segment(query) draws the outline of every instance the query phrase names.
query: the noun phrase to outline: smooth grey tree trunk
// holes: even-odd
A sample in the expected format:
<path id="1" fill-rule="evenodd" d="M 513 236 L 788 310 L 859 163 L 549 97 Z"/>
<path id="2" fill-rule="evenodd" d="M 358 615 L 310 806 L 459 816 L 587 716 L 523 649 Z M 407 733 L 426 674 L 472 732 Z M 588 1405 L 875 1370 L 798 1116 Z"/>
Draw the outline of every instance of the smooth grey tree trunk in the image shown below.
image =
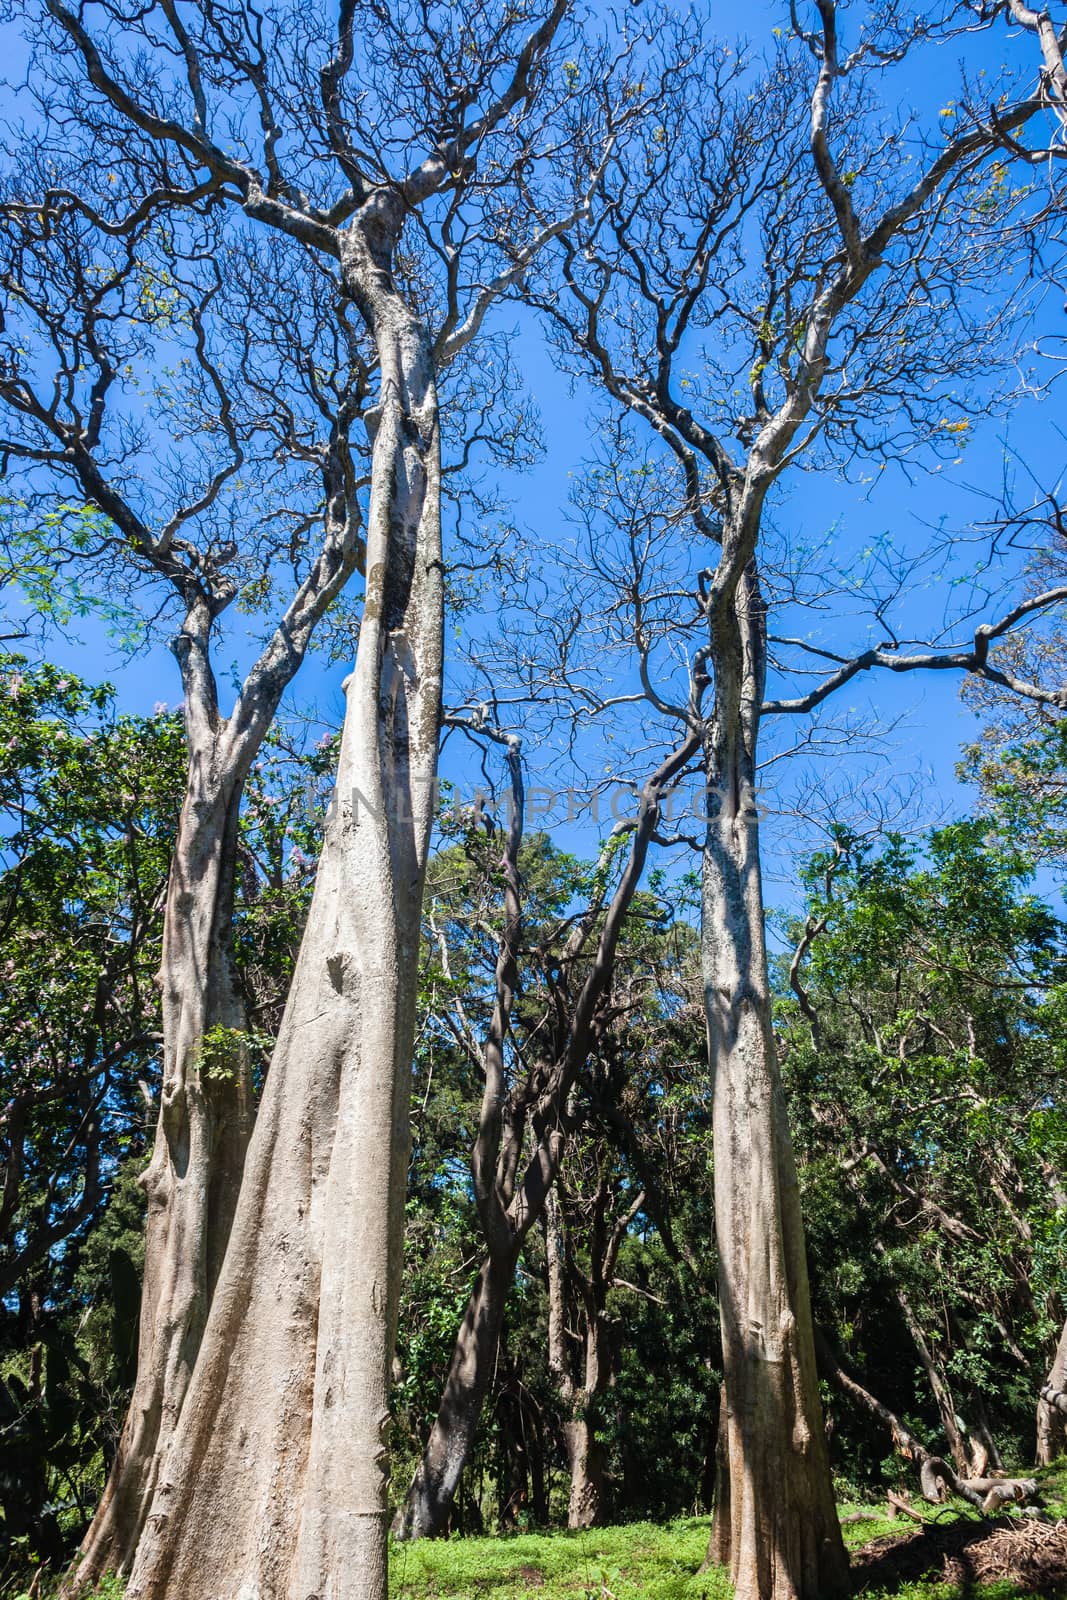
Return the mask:
<path id="1" fill-rule="evenodd" d="M 136 1382 L 108 1483 L 64 1590 L 70 1595 L 95 1585 L 107 1570 L 127 1574 L 133 1562 L 165 1453 L 184 1404 L 234 1216 L 254 1113 L 247 1053 L 240 1040 L 247 1021 L 234 970 L 232 934 L 238 824 L 246 779 L 285 689 L 303 661 L 314 628 L 358 563 L 358 515 L 349 507 L 328 516 L 323 549 L 246 679 L 231 717 L 220 717 L 209 648 L 214 614 L 206 596 L 194 595 L 174 647 L 184 681 L 188 775 L 168 885 L 159 976 L 164 1043 L 160 1109 L 152 1157 L 142 1180 L 147 1196 L 146 1249 Z M 217 1026 L 234 1036 L 220 1070 L 203 1071 L 202 1046 L 205 1034 Z"/>
<path id="2" fill-rule="evenodd" d="M 431 827 L 440 711 L 442 634 L 438 413 L 429 340 L 391 282 L 391 251 L 401 223 L 399 201 L 380 192 L 344 236 L 344 277 L 377 342 L 381 376 L 367 543 L 367 590 L 354 674 L 349 678 L 336 793 L 329 815 L 310 914 L 246 1166 L 231 1238 L 186 1403 L 167 1456 L 128 1588 L 129 1600 L 341 1600 L 381 1600 L 386 1595 L 388 1394 L 399 1285 L 422 886 Z"/>
<path id="3" fill-rule="evenodd" d="M 796 1171 L 772 1028 L 759 849 L 756 783 L 756 744 L 765 673 L 764 612 L 753 562 L 729 573 L 732 541 L 728 529 L 710 612 L 716 703 L 705 746 L 708 803 L 703 879 L 702 958 L 713 1096 L 714 1186 L 726 1405 L 720 1420 L 721 1450 L 710 1557 L 729 1566 L 737 1600 L 825 1600 L 849 1592 L 848 1567 L 834 1502 L 816 1370 L 804 1239 Z"/>
<path id="4" fill-rule="evenodd" d="M 704 959 L 713 1080 L 716 1227 L 720 1266 L 720 1295 L 727 1405 L 722 1420 L 728 1487 L 719 1483 L 716 1500 L 716 1552 L 729 1563 L 737 1600 L 807 1600 L 846 1592 L 847 1570 L 833 1498 L 814 1360 L 803 1233 L 795 1168 L 770 1023 L 754 806 L 717 820 L 706 866 Z"/>
<path id="5" fill-rule="evenodd" d="M 160 1111 L 152 1157 L 142 1180 L 147 1198 L 146 1249 L 135 1385 L 110 1476 L 68 1587 L 75 1592 L 96 1583 L 106 1570 L 128 1571 L 144 1525 L 159 1466 L 184 1401 L 230 1229 L 254 1113 L 246 1058 L 239 1048 L 226 1075 L 209 1078 L 201 1071 L 200 1052 L 204 1035 L 215 1026 L 242 1031 L 246 1021 L 231 962 L 236 830 L 245 774 L 220 771 L 218 740 L 197 730 L 191 716 L 189 776 L 169 878 L 160 973 L 164 1048 Z"/>

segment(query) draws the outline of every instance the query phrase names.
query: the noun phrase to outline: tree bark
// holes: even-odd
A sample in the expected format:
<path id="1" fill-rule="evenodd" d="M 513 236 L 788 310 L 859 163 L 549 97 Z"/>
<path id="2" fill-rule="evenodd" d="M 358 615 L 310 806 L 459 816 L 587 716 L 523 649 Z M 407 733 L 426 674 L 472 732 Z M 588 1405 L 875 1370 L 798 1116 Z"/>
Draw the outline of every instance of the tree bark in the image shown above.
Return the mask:
<path id="1" fill-rule="evenodd" d="M 743 533 L 724 536 L 724 553 L 709 607 L 716 708 L 707 737 L 708 821 L 704 855 L 702 953 L 713 1097 L 714 1182 L 726 1399 L 724 1480 L 717 1485 L 712 1551 L 728 1558 L 737 1600 L 823 1600 L 848 1591 L 848 1567 L 833 1497 L 816 1371 L 803 1229 L 794 1159 L 771 1022 L 756 805 L 756 741 L 765 670 L 764 615 L 753 562 L 729 576 L 730 551 L 744 551 Z"/>
<path id="2" fill-rule="evenodd" d="M 247 1021 L 235 974 L 232 937 L 238 827 L 245 782 L 285 689 L 303 660 L 315 626 L 358 564 L 358 510 L 346 505 L 328 514 L 323 548 L 249 674 L 230 718 L 221 717 L 209 651 L 215 609 L 207 595 L 191 589 L 185 624 L 174 645 L 184 684 L 188 777 L 172 861 L 164 916 L 160 984 L 164 1044 L 160 1110 L 152 1158 L 142 1180 L 147 1196 L 146 1252 L 135 1387 L 105 1491 L 65 1590 L 74 1594 L 95 1584 L 110 1569 L 126 1575 L 134 1559 L 166 1449 L 181 1413 L 229 1237 L 254 1117 L 247 1053 L 239 1040 Z M 204 1071 L 203 1036 L 217 1026 L 234 1036 L 227 1058 Z"/>
<path id="3" fill-rule="evenodd" d="M 398 1298 L 422 888 L 433 812 L 442 668 L 442 598 L 438 416 L 430 340 L 393 285 L 390 258 L 403 219 L 399 197 L 377 190 L 341 241 L 345 283 L 376 339 L 381 377 L 367 541 L 367 588 L 355 668 L 349 679 L 335 798 L 328 817 L 313 902 L 252 1143 L 231 1237 L 189 1394 L 167 1456 L 127 1592 L 131 1600 L 340 1600 L 382 1600 L 386 1593 L 388 1393 Z"/>
<path id="4" fill-rule="evenodd" d="M 605 1454 L 599 1434 L 600 1400 L 610 1382 L 612 1371 L 605 1312 L 621 1240 L 645 1200 L 643 1189 L 609 1232 L 605 1230 L 605 1208 L 610 1197 L 604 1184 L 597 1193 L 589 1243 L 591 1272 L 584 1279 L 567 1252 L 561 1201 L 556 1189 L 549 1194 L 545 1210 L 545 1238 L 548 1267 L 548 1363 L 567 1413 L 563 1429 L 571 1483 L 568 1510 L 568 1528 L 585 1529 L 601 1525 L 606 1514 Z M 580 1379 L 575 1379 L 567 1346 L 566 1315 L 568 1273 L 582 1301 L 585 1321 Z"/>
<path id="5" fill-rule="evenodd" d="M 587 1408 L 564 1424 L 564 1429 L 571 1483 L 568 1510 L 568 1528 L 573 1530 L 590 1529 L 601 1525 L 604 1515 L 604 1451 L 596 1428 L 595 1399 L 586 1399 Z"/>
<path id="6" fill-rule="evenodd" d="M 254 1112 L 246 1058 L 238 1046 L 227 1072 L 213 1075 L 203 1072 L 200 1055 L 204 1035 L 216 1025 L 239 1033 L 245 1026 L 244 1007 L 234 977 L 231 937 L 237 825 L 245 774 L 224 771 L 217 734 L 204 734 L 191 710 L 189 777 L 168 884 L 160 974 L 164 1046 L 160 1112 L 152 1158 L 141 1180 L 147 1195 L 146 1249 L 135 1386 L 108 1482 L 69 1585 L 75 1591 L 95 1584 L 106 1570 L 128 1571 L 144 1526 L 160 1463 L 184 1401 L 230 1229 Z"/>
<path id="7" fill-rule="evenodd" d="M 1041 1466 L 1048 1465 L 1067 1451 L 1067 1398 L 1063 1393 L 1067 1388 L 1067 1322 L 1065 1322 L 1044 1390 L 1037 1407 L 1036 1465 Z M 1060 1402 L 1046 1397 L 1047 1393 L 1061 1396 Z"/>

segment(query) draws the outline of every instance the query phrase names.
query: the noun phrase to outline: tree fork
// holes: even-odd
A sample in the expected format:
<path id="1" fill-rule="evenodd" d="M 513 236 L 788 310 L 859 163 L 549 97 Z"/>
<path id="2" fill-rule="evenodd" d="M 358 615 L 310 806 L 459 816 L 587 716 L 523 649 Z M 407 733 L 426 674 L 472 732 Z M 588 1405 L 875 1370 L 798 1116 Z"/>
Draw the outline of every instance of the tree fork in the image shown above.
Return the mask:
<path id="1" fill-rule="evenodd" d="M 381 362 L 380 411 L 375 435 L 367 550 L 367 591 L 355 668 L 348 682 L 335 800 L 328 818 L 314 898 L 250 1153 L 230 1244 L 190 1394 L 161 1479 L 127 1593 L 142 1600 L 181 1594 L 191 1600 L 306 1600 L 306 1595 L 381 1600 L 386 1591 L 386 1422 L 400 1261 L 422 884 L 428 848 L 440 713 L 442 614 L 437 403 L 429 336 L 391 285 L 391 210 L 376 202 L 360 239 L 349 238 L 345 281 L 372 329 Z"/>

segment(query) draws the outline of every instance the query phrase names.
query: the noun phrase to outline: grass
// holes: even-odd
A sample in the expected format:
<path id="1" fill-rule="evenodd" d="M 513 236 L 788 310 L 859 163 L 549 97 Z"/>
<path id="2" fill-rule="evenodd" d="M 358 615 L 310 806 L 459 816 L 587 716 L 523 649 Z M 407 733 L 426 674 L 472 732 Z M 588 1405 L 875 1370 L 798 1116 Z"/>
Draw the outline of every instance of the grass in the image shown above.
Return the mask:
<path id="1" fill-rule="evenodd" d="M 395 1547 L 391 1553 L 391 1600 L 729 1600 L 730 1588 L 722 1572 L 699 1573 L 708 1543 L 709 1519 L 692 1517 L 663 1524 L 636 1523 L 583 1532 L 555 1532 L 491 1538 L 459 1538 Z M 929 1578 L 884 1588 L 863 1589 L 864 1600 L 980 1600 L 1044 1600 L 1033 1591 L 1006 1581 L 983 1585 L 958 1585 Z M 872 1519 L 843 1525 L 846 1542 L 853 1549 L 885 1534 L 905 1534 L 910 1528 L 906 1520 L 889 1520 L 881 1507 L 845 1503 L 840 1506 L 841 1515 L 870 1510 Z M 1067 1517 L 1067 1462 L 1039 1474 L 1046 1510 L 1055 1517 Z M 958 1502 L 936 1513 L 938 1529 L 978 1519 L 971 1508 Z"/>
<path id="2" fill-rule="evenodd" d="M 695 1576 L 708 1547 L 709 1519 L 696 1517 L 663 1524 L 638 1523 L 587 1531 L 521 1535 L 505 1538 L 466 1538 L 398 1546 L 392 1552 L 390 1593 L 397 1600 L 545 1600 L 684 1600 L 729 1600 L 729 1585 L 718 1572 Z"/>
<path id="3" fill-rule="evenodd" d="M 391 1550 L 390 1600 L 730 1600 L 730 1587 L 722 1571 L 698 1572 L 707 1548 L 710 1522 L 706 1516 L 660 1524 L 636 1523 L 583 1532 L 558 1531 L 508 1537 L 464 1538 L 395 1546 Z M 856 1594 L 864 1600 L 1052 1600 L 1051 1594 L 1007 1581 L 959 1585 L 930 1578 L 865 1587 Z M 861 1522 L 844 1523 L 845 1542 L 854 1549 L 884 1535 L 905 1535 L 917 1525 L 887 1518 L 882 1505 L 840 1502 L 842 1517 L 861 1511 L 871 1513 Z M 1067 1462 L 1038 1473 L 1045 1510 L 1054 1518 L 1067 1518 Z M 982 1521 L 971 1507 L 959 1501 L 934 1512 L 934 1533 Z M 98 1600 L 121 1600 L 121 1587 L 116 1582 L 98 1590 Z M 12 1600 L 29 1600 L 23 1593 Z"/>

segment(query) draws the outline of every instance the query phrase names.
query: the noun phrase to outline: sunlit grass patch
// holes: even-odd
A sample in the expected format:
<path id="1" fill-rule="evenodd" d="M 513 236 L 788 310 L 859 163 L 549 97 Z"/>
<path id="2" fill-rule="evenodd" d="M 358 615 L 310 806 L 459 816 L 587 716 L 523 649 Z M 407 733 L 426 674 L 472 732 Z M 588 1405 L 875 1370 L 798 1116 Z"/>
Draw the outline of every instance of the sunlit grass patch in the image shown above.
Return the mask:
<path id="1" fill-rule="evenodd" d="M 697 1574 L 706 1552 L 710 1523 L 706 1517 L 661 1524 L 639 1523 L 581 1532 L 557 1532 L 509 1537 L 428 1541 L 393 1548 L 391 1594 L 398 1600 L 702 1600 L 728 1600 L 729 1586 L 722 1573 Z"/>
<path id="2" fill-rule="evenodd" d="M 391 1564 L 392 1600 L 730 1600 L 730 1586 L 723 1571 L 701 1572 L 710 1530 L 709 1518 L 679 1519 L 667 1524 L 636 1523 L 583 1532 L 558 1531 L 501 1538 L 459 1538 L 393 1547 Z M 943 1581 L 939 1572 L 918 1579 L 864 1587 L 862 1576 L 857 1575 L 858 1592 L 870 1600 L 1022 1600 L 1036 1600 L 1034 1589 L 1007 1580 L 974 1584 Z M 903 1517 L 891 1518 L 885 1503 L 844 1502 L 839 1506 L 846 1543 L 853 1549 L 919 1529 Z M 1067 1461 L 1038 1474 L 1046 1511 L 1052 1517 L 1067 1516 Z M 912 1502 L 939 1530 L 981 1520 L 973 1508 L 962 1502 L 935 1510 L 924 1506 L 916 1493 Z M 863 1512 L 862 1520 L 847 1520 Z"/>

